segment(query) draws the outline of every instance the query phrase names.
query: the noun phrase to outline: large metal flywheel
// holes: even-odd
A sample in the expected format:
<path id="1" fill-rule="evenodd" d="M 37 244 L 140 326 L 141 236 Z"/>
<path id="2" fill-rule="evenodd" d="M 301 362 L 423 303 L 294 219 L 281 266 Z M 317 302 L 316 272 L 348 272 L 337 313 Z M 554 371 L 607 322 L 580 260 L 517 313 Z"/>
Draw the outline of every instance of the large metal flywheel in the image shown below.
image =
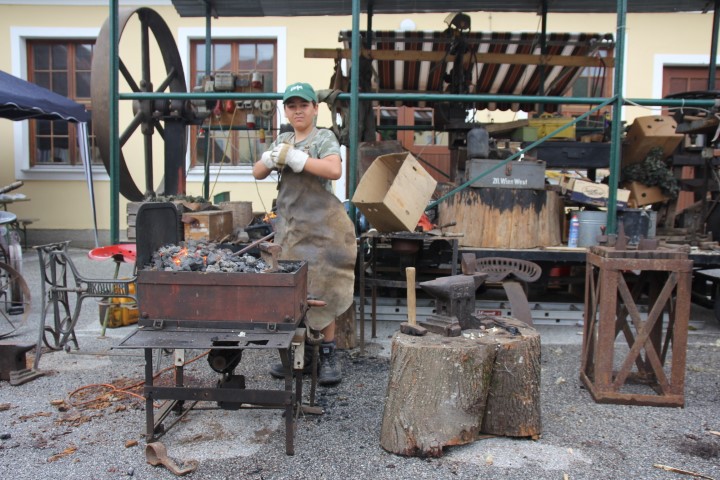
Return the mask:
<path id="1" fill-rule="evenodd" d="M 121 119 L 128 116 L 120 107 L 119 138 L 111 138 L 110 131 L 110 44 L 110 17 L 101 28 L 93 53 L 91 90 L 93 129 L 101 156 L 106 168 L 110 174 L 110 153 L 114 140 L 120 143 L 120 193 L 130 201 L 141 201 L 157 194 L 174 195 L 185 193 L 185 158 L 187 147 L 187 126 L 192 116 L 190 102 L 181 100 L 153 99 L 132 101 L 132 120 L 124 127 Z M 170 30 L 159 14 L 150 8 L 121 8 L 118 17 L 118 50 L 120 79 L 118 90 L 122 94 L 125 88 L 133 92 L 178 93 L 188 92 L 180 56 Z M 143 192 L 134 181 L 122 148 L 141 133 L 143 145 L 145 187 Z M 164 178 L 158 187 L 154 188 L 153 171 L 153 134 L 157 131 L 164 142 Z M 133 62 L 139 58 L 140 65 L 125 63 L 121 55 L 123 48 L 122 35 L 129 22 L 133 29 L 139 27 L 139 31 L 130 31 L 126 36 L 129 42 L 140 40 L 140 55 L 133 55 Z M 161 56 L 165 74 L 156 84 L 152 81 L 151 72 L 157 72 L 159 63 L 152 55 Z"/>

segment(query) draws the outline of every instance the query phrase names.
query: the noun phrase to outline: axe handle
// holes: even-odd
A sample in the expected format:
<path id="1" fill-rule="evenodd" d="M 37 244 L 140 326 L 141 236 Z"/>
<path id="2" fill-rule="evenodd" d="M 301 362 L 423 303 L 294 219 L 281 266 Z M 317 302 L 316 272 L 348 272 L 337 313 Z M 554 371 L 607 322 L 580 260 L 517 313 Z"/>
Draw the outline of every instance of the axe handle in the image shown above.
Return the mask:
<path id="1" fill-rule="evenodd" d="M 407 267 L 406 270 L 407 299 L 407 303 L 408 321 L 410 325 L 416 325 L 416 301 L 415 278 L 415 267 Z"/>

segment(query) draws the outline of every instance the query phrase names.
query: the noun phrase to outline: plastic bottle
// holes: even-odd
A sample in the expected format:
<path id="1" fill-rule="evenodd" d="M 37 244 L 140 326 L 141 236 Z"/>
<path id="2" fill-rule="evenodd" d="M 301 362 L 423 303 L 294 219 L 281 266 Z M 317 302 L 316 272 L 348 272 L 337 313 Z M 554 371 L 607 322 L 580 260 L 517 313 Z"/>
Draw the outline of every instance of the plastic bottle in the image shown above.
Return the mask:
<path id="1" fill-rule="evenodd" d="M 569 231 L 568 238 L 568 247 L 572 248 L 576 248 L 578 246 L 579 226 L 579 219 L 577 213 L 572 213 L 570 221 Z"/>

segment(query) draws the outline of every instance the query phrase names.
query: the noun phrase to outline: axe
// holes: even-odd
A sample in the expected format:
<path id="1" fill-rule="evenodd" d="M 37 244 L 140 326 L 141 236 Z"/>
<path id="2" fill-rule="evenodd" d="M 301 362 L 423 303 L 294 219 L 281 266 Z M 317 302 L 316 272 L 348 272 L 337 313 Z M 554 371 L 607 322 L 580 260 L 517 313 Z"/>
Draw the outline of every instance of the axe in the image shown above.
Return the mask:
<path id="1" fill-rule="evenodd" d="M 400 328 L 401 333 L 417 336 L 422 336 L 427 333 L 427 329 L 416 324 L 416 301 L 415 278 L 415 267 L 406 267 L 406 273 L 407 297 L 407 302 L 408 322 L 401 323 Z"/>

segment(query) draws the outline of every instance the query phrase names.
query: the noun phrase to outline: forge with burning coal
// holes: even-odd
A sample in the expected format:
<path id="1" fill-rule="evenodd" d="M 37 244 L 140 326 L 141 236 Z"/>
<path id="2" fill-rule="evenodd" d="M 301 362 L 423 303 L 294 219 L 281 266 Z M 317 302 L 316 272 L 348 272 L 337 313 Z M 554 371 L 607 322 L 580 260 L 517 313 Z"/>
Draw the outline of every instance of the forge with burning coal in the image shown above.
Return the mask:
<path id="1" fill-rule="evenodd" d="M 174 272 L 186 271 L 224 273 L 262 273 L 270 270 L 271 266 L 263 260 L 247 253 L 239 255 L 219 244 L 194 241 L 188 241 L 177 244 L 166 245 L 154 251 L 149 265 L 145 266 L 146 270 Z M 300 267 L 301 262 L 280 262 L 278 273 L 292 273 Z"/>

